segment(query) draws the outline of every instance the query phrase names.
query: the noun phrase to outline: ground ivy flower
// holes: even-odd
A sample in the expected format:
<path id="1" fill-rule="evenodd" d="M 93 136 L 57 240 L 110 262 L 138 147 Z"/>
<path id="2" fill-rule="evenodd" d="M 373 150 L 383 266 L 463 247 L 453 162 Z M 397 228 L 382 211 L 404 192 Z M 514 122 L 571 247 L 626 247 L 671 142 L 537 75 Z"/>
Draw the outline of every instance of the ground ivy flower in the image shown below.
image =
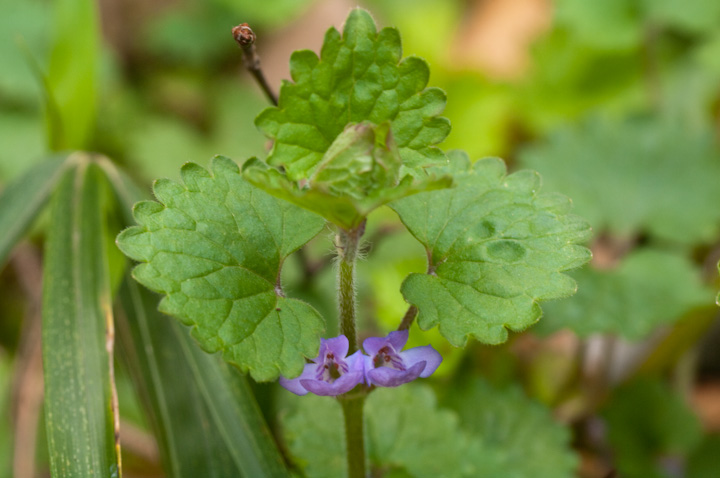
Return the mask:
<path id="1" fill-rule="evenodd" d="M 364 340 L 363 347 L 368 356 L 363 356 L 365 363 L 364 369 L 366 384 L 371 385 L 393 387 L 409 382 L 419 377 L 428 377 L 435 371 L 442 361 L 441 355 L 430 345 L 412 348 L 401 352 L 408 339 L 409 334 L 407 330 L 391 332 L 386 338 L 372 337 Z"/>
<path id="2" fill-rule="evenodd" d="M 294 379 L 280 378 L 279 383 L 289 391 L 298 395 L 304 395 L 309 392 L 323 396 L 336 396 L 347 392 L 363 381 L 363 357 L 360 350 L 346 358 L 349 347 L 348 339 L 343 335 L 329 339 L 321 339 L 321 343 L 318 357 L 313 359 L 313 363 L 306 364 L 304 370 L 300 376 Z"/>

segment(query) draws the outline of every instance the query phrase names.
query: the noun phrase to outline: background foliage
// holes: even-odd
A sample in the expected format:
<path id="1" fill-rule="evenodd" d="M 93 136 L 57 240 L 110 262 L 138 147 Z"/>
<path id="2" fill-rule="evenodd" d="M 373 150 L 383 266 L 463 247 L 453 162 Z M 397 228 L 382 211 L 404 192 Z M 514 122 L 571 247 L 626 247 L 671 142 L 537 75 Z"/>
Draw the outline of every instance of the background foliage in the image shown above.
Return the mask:
<path id="1" fill-rule="evenodd" d="M 719 286 L 716 265 L 720 256 L 720 9 L 715 1 L 451 0 L 367 0 L 379 27 L 395 25 L 402 34 L 403 56 L 420 55 L 431 65 L 428 86 L 445 90 L 451 130 L 440 149 L 464 148 L 473 162 L 485 156 L 503 156 L 511 176 L 529 167 L 541 173 L 543 191 L 563 193 L 573 199 L 573 212 L 591 222 L 593 263 L 570 273 L 579 286 L 576 296 L 546 303 L 540 324 L 523 331 L 532 320 L 521 321 L 505 345 L 488 346 L 471 339 L 465 349 L 455 348 L 436 330 L 412 329 L 409 346 L 432 343 L 445 357 L 436 378 L 416 387 L 374 392 L 368 403 L 369 452 L 372 465 L 386 476 L 566 476 L 605 477 L 613 468 L 626 477 L 714 476 L 720 419 L 711 407 L 720 400 L 720 331 L 714 299 Z M 184 329 L 154 311 L 158 299 L 127 278 L 125 261 L 112 243 L 115 235 L 130 223 L 130 204 L 148 196 L 152 179 L 180 180 L 180 166 L 190 160 L 205 167 L 216 153 L 238 160 L 267 154 L 266 138 L 255 127 L 254 118 L 269 105 L 244 71 L 229 28 L 245 20 L 256 30 L 264 69 L 275 87 L 287 77 L 290 51 L 300 48 L 318 49 L 326 28 L 340 25 L 353 5 L 335 1 L 168 0 L 162 1 L 0 0 L 0 187 L 0 257 L 5 258 L 0 285 L 0 476 L 41 476 L 49 470 L 53 444 L 41 414 L 42 376 L 39 367 L 40 250 L 66 246 L 58 234 L 86 234 L 82 251 L 97 251 L 104 262 L 85 264 L 90 277 L 71 276 L 102 290 L 107 302 L 96 304 L 79 294 L 67 307 L 88 310 L 83 319 L 104 321 L 112 297 L 118 340 L 116 375 L 119 397 L 125 476 L 257 476 L 258 470 L 281 470 L 279 453 L 262 452 L 272 429 L 293 469 L 311 476 L 341 476 L 326 463 L 343 466 L 328 418 L 338 411 L 318 397 L 295 400 L 273 385 L 257 385 L 199 351 Z M 407 274 L 426 277 L 425 253 L 414 236 L 399 227 L 394 212 L 381 207 L 367 225 L 367 258 L 358 269 L 362 327 L 370 335 L 394 329 L 414 295 L 425 296 L 423 285 L 400 287 Z M 334 273 L 328 259 L 333 244 L 323 231 L 305 248 L 312 271 L 292 254 L 281 272 L 289 295 L 308 301 L 323 317 L 334 317 Z M 65 296 L 87 289 L 63 282 L 74 266 L 44 262 L 44 282 L 72 288 L 53 292 Z M 571 283 L 548 280 L 537 294 L 558 297 L 571 292 Z M 454 436 L 441 450 L 429 448 L 423 436 Z M 54 153 L 77 149 L 102 153 L 113 162 L 79 154 Z M 112 433 L 104 450 L 92 459 L 112 462 Z M 553 262 L 549 276 L 570 267 L 571 257 Z M 73 264 L 73 250 L 54 253 Z M 207 447 L 197 448 L 196 436 L 206 436 Z M 94 324 L 78 328 L 92 338 Z M 95 431 L 107 434 L 107 416 Z M 437 142 L 448 132 L 438 123 Z M 45 393 L 53 396 L 53 383 L 45 383 Z M 90 218 L 62 223 L 67 216 Z M 329 322 L 325 336 L 337 334 Z"/>

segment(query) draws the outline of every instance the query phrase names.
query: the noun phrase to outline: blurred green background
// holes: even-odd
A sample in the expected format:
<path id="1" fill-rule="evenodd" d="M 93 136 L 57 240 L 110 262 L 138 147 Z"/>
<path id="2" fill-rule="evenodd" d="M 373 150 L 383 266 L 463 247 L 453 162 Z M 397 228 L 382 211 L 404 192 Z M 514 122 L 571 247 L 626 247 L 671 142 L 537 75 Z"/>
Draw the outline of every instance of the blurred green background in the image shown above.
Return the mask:
<path id="1" fill-rule="evenodd" d="M 515 334 L 507 346 L 453 349 L 435 332 L 412 331 L 414 344 L 432 342 L 446 357 L 439 374 L 450 384 L 469 370 L 499 384 L 520 383 L 528 395 L 550 407 L 558 419 L 574 427 L 574 447 L 581 458 L 578 476 L 603 477 L 615 465 L 623 476 L 715 477 L 720 473 L 720 328 L 714 303 L 720 245 L 720 3 L 716 0 L 368 0 L 359 3 L 371 11 L 380 26 L 397 26 L 403 37 L 404 55 L 421 55 L 431 66 L 430 85 L 445 89 L 452 132 L 441 148 L 464 148 L 473 159 L 499 155 L 515 170 L 527 167 L 540 171 L 546 189 L 571 196 L 577 214 L 589 219 L 595 231 L 593 264 L 573 274 L 580 286 L 576 297 L 544 305 L 546 316 L 530 333 Z M 0 185 L 4 185 L 55 150 L 86 149 L 107 155 L 145 186 L 158 177 L 178 178 L 179 166 L 188 160 L 204 164 L 217 153 L 240 161 L 267 153 L 267 140 L 254 128 L 253 119 L 268 103 L 244 69 L 241 52 L 229 33 L 233 26 L 247 21 L 256 32 L 263 69 L 276 91 L 288 72 L 288 58 L 293 49 L 319 49 L 325 29 L 340 26 L 354 2 L 342 0 L 101 0 L 81 8 L 66 0 L 0 0 Z M 387 210 L 370 219 L 371 258 L 360 266 L 360 296 L 366 331 L 392 330 L 406 308 L 398 289 L 406 274 L 425 270 L 423 252 Z M 18 396 L 19 366 L 26 366 L 23 318 L 31 312 L 17 260 L 0 272 L 0 475 L 9 476 L 12 448 L 22 401 Z M 135 404 L 129 384 L 119 382 L 128 426 L 138 428 L 128 452 L 126 476 L 158 476 L 157 460 Z M 310 287 L 296 266 L 285 270 L 287 286 L 328 316 L 333 315 L 333 271 L 328 267 Z M 329 238 L 322 234 L 309 251 L 320 262 L 330 253 Z M 34 476 L 45 476 L 41 435 L 35 459 Z M 32 238 L 41 242 L 42 220 Z M 43 82 L 51 84 L 54 97 L 49 98 Z M 60 137 L 52 125 L 63 124 Z"/>

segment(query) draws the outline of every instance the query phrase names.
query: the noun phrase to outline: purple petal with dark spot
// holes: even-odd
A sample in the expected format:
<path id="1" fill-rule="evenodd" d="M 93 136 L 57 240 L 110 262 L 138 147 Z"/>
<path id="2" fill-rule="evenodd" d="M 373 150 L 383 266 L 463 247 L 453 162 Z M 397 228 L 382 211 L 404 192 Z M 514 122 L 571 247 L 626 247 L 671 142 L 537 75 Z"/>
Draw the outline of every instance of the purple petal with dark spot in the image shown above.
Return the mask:
<path id="1" fill-rule="evenodd" d="M 345 358 L 349 348 L 349 343 L 347 338 L 345 335 L 341 335 L 330 339 L 321 339 L 321 345 L 318 358 L 314 360 L 318 363 L 322 362 L 329 351 L 339 358 Z"/>
<path id="2" fill-rule="evenodd" d="M 419 377 L 426 365 L 424 361 L 415 364 L 407 370 L 403 371 L 398 370 L 387 367 L 381 367 L 375 368 L 367 372 L 367 377 L 371 383 L 371 385 L 377 385 L 385 387 L 395 387 L 414 380 Z"/>
<path id="3" fill-rule="evenodd" d="M 326 382 L 321 380 L 305 379 L 300 380 L 301 385 L 308 391 L 320 396 L 336 396 L 347 392 L 353 389 L 356 385 L 362 381 L 363 377 L 363 372 L 350 372 L 343 375 L 332 383 Z"/>
<path id="4" fill-rule="evenodd" d="M 363 348 L 368 355 L 373 356 L 377 354 L 379 350 L 388 345 L 391 345 L 396 351 L 400 351 L 404 346 L 408 339 L 408 333 L 407 330 L 391 332 L 387 337 L 372 337 L 368 338 L 363 341 Z"/>

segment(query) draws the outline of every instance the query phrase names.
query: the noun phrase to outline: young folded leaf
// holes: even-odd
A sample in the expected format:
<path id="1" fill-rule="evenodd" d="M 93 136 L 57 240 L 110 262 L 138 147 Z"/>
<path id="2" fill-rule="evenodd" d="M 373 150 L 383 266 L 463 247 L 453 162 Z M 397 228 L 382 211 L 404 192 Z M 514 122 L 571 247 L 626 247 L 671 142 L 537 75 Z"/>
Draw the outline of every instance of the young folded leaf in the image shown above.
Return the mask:
<path id="1" fill-rule="evenodd" d="M 160 203 L 149 201 L 137 203 L 133 214 L 140 225 L 123 231 L 117 238 L 118 246 L 126 255 L 142 263 L 133 270 L 134 278 L 150 289 L 166 294 L 160 305 L 160 311 L 174 316 L 193 328 L 192 334 L 207 352 L 223 351 L 224 358 L 244 371 L 249 371 L 256 380 L 275 380 L 279 374 L 294 376 L 302 372 L 305 357 L 316 356 L 324 322 L 315 309 L 303 302 L 285 297 L 280 284 L 280 270 L 285 259 L 319 232 L 326 224 L 320 217 L 258 190 L 243 179 L 237 165 L 227 158 L 215 157 L 211 164 L 212 174 L 194 163 L 186 163 L 181 170 L 184 185 L 165 180 L 155 181 L 154 192 Z"/>
<path id="2" fill-rule="evenodd" d="M 336 138 L 309 179 L 293 182 L 281 170 L 270 167 L 257 159 L 252 159 L 244 164 L 243 173 L 248 181 L 269 193 L 321 215 L 340 227 L 351 229 L 359 225 L 372 210 L 390 202 L 419 192 L 445 188 L 452 185 L 452 177 L 442 175 L 433 175 L 416 178 L 407 172 L 401 179 L 402 162 L 390 129 L 390 123 L 386 121 L 377 127 L 369 122 L 350 125 Z"/>

